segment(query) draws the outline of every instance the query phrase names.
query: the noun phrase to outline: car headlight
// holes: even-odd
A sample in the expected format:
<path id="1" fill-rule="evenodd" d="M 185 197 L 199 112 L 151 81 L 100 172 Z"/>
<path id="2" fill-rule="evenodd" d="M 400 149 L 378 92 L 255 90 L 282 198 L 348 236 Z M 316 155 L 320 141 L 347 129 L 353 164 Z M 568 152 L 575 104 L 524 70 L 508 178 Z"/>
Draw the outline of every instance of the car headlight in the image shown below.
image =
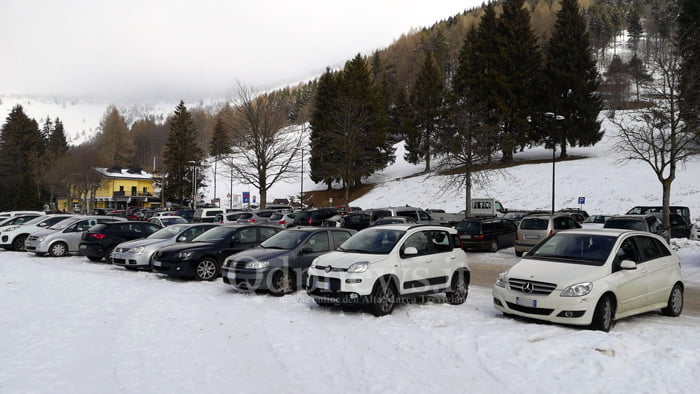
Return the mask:
<path id="1" fill-rule="evenodd" d="M 130 252 L 138 254 L 144 253 L 143 252 L 145 248 L 144 246 L 140 246 L 132 249 L 130 249 Z"/>
<path id="2" fill-rule="evenodd" d="M 45 239 L 45 237 L 38 237 L 37 236 L 36 241 L 40 242 L 43 242 Z"/>
<path id="3" fill-rule="evenodd" d="M 585 282 L 583 283 L 579 283 L 571 285 L 564 289 L 561 294 L 562 297 L 578 297 L 588 295 L 592 291 L 593 283 L 591 282 Z"/>
<path id="4" fill-rule="evenodd" d="M 195 252 L 189 251 L 185 251 L 187 252 L 182 252 L 178 253 L 178 258 L 182 260 L 186 260 L 191 258 L 194 253 Z"/>
<path id="5" fill-rule="evenodd" d="M 507 279 L 506 278 L 507 272 L 500 272 L 495 283 L 496 286 L 500 287 L 505 288 L 506 286 Z"/>
<path id="6" fill-rule="evenodd" d="M 251 261 L 247 263 L 246 262 L 245 268 L 248 269 L 254 269 L 258 270 L 268 268 L 270 265 L 269 261 L 259 261 L 255 260 L 257 261 Z"/>
<path id="7" fill-rule="evenodd" d="M 367 271 L 367 270 L 369 266 L 369 262 L 359 262 L 351 265 L 347 270 L 348 273 L 361 273 Z"/>

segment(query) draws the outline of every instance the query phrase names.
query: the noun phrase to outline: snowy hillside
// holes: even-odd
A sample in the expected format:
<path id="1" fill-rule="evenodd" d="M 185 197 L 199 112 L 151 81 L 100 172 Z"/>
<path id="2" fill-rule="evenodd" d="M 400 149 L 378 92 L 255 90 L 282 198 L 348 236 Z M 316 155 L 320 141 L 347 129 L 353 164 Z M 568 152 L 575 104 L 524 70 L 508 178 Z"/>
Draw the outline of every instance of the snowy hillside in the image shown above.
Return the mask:
<path id="1" fill-rule="evenodd" d="M 614 151 L 614 137 L 617 133 L 617 128 L 605 119 L 602 123 L 605 134 L 602 141 L 593 147 L 579 148 L 569 148 L 569 155 L 584 157 L 581 159 L 555 163 L 556 181 L 555 186 L 556 208 L 581 207 L 590 213 L 611 214 L 622 214 L 635 205 L 661 204 L 662 186 L 648 165 L 639 161 L 619 162 L 620 155 Z M 403 160 L 403 142 L 395 145 L 397 162 L 368 179 L 368 183 L 377 183 L 373 190 L 350 204 L 364 209 L 388 206 L 410 205 L 425 208 L 440 208 L 450 212 L 457 212 L 465 208 L 464 190 L 446 187 L 446 178 L 441 176 L 410 176 L 423 171 L 424 164 L 412 165 Z M 472 197 L 492 197 L 498 199 L 509 209 L 551 209 L 552 163 L 521 165 L 491 173 L 490 184 L 476 186 Z M 685 167 L 680 167 L 672 187 L 671 204 L 690 206 L 692 218 L 700 217 L 700 156 L 695 156 L 688 161 Z M 268 194 L 268 200 L 298 195 L 300 191 L 299 180 L 274 186 Z M 537 147 L 515 154 L 515 160 L 538 159 L 551 159 L 552 151 Z M 227 194 L 231 188 L 230 180 L 226 174 L 218 174 L 217 195 L 221 198 L 222 206 L 228 206 Z M 325 185 L 314 185 L 306 173 L 304 179 L 304 191 L 325 190 Z M 233 183 L 233 195 L 246 191 L 257 194 L 250 186 Z M 208 201 L 213 195 L 213 185 L 205 193 Z M 585 205 L 578 206 L 578 197 L 585 197 Z M 343 203 L 335 201 L 335 205 Z"/>

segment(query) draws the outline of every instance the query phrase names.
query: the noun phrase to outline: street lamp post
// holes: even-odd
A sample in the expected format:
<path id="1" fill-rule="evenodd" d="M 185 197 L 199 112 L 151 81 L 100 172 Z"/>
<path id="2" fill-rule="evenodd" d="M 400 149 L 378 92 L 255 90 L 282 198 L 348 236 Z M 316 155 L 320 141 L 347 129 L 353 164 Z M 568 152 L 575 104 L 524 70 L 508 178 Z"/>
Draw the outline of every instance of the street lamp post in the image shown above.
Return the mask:
<path id="1" fill-rule="evenodd" d="M 565 119 L 565 117 L 561 115 L 558 115 L 552 112 L 547 112 L 543 114 L 548 121 L 550 134 L 549 136 L 552 146 L 552 176 L 551 209 L 551 213 L 554 214 L 555 210 L 555 160 L 556 146 L 557 140 L 555 137 L 554 129 L 551 124 L 551 120 L 560 121 Z"/>
<path id="2" fill-rule="evenodd" d="M 304 149 L 302 146 L 301 151 L 301 177 L 300 181 L 301 186 L 300 195 L 300 209 L 304 209 L 303 202 L 303 192 L 304 172 Z"/>
<path id="3" fill-rule="evenodd" d="M 187 161 L 189 162 L 187 163 L 192 165 L 192 209 L 194 210 L 196 207 L 195 203 L 196 185 L 196 161 Z"/>

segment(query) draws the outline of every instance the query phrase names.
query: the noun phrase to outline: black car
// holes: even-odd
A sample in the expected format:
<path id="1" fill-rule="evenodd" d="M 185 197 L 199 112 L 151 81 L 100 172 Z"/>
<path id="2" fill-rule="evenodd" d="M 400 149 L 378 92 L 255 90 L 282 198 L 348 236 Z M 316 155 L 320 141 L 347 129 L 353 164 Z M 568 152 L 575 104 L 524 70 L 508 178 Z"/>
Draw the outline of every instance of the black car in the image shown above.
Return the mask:
<path id="1" fill-rule="evenodd" d="M 516 224 L 510 220 L 502 218 L 467 218 L 459 222 L 455 227 L 458 232 L 464 249 L 472 249 L 487 250 L 494 252 L 501 248 L 512 246 L 514 245 L 517 229 Z"/>
<path id="2" fill-rule="evenodd" d="M 365 213 L 349 213 L 342 217 L 340 223 L 340 227 L 353 229 L 358 231 L 363 229 L 369 227 L 370 223 L 370 215 Z"/>
<path id="3" fill-rule="evenodd" d="M 167 246 L 160 249 L 156 252 L 152 263 L 153 270 L 170 276 L 194 278 L 198 280 L 214 280 L 220 273 L 222 264 L 228 256 L 253 247 L 279 232 L 281 228 L 264 225 L 221 225 L 206 232 L 195 238 L 190 242 Z"/>
<path id="4" fill-rule="evenodd" d="M 86 256 L 92 261 L 101 261 L 104 257 L 107 262 L 111 262 L 110 257 L 113 250 L 120 243 L 148 236 L 162 228 L 162 226 L 151 223 L 139 221 L 119 221 L 121 222 L 104 223 L 98 224 L 91 227 L 82 234 L 79 246 L 79 254 Z"/>
<path id="5" fill-rule="evenodd" d="M 297 226 L 322 226 L 328 223 L 337 217 L 337 220 L 340 220 L 340 213 L 343 211 L 336 208 L 319 208 L 313 210 L 295 212 L 294 225 Z"/>
<path id="6" fill-rule="evenodd" d="M 630 215 L 620 215 L 609 218 L 604 224 L 603 228 L 610 228 L 630 230 L 643 231 L 654 233 L 666 238 L 668 235 L 668 229 L 666 229 L 660 219 L 654 214 L 632 214 Z"/>
<path id="7" fill-rule="evenodd" d="M 308 269 L 314 259 L 319 256 L 335 249 L 342 243 L 356 233 L 354 229 L 331 228 L 298 227 L 285 230 L 263 242 L 257 247 L 235 255 L 227 259 L 222 270 L 223 281 L 242 291 L 269 290 L 272 295 L 281 296 L 297 289 L 305 283 Z"/>

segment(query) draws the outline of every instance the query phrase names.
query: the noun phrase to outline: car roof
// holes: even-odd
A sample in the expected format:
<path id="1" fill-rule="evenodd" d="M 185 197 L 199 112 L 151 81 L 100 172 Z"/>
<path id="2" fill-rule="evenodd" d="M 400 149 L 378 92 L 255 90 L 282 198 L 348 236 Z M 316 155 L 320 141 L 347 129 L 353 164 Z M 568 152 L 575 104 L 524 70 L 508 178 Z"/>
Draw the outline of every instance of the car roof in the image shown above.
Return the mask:
<path id="1" fill-rule="evenodd" d="M 408 223 L 406 224 L 393 224 L 379 225 L 370 227 L 370 229 L 376 230 L 381 229 L 399 230 L 406 231 L 416 228 L 426 228 L 431 229 L 429 228 L 436 229 L 445 230 L 456 233 L 457 231 L 455 228 L 438 225 L 430 224 L 422 224 Z"/>

